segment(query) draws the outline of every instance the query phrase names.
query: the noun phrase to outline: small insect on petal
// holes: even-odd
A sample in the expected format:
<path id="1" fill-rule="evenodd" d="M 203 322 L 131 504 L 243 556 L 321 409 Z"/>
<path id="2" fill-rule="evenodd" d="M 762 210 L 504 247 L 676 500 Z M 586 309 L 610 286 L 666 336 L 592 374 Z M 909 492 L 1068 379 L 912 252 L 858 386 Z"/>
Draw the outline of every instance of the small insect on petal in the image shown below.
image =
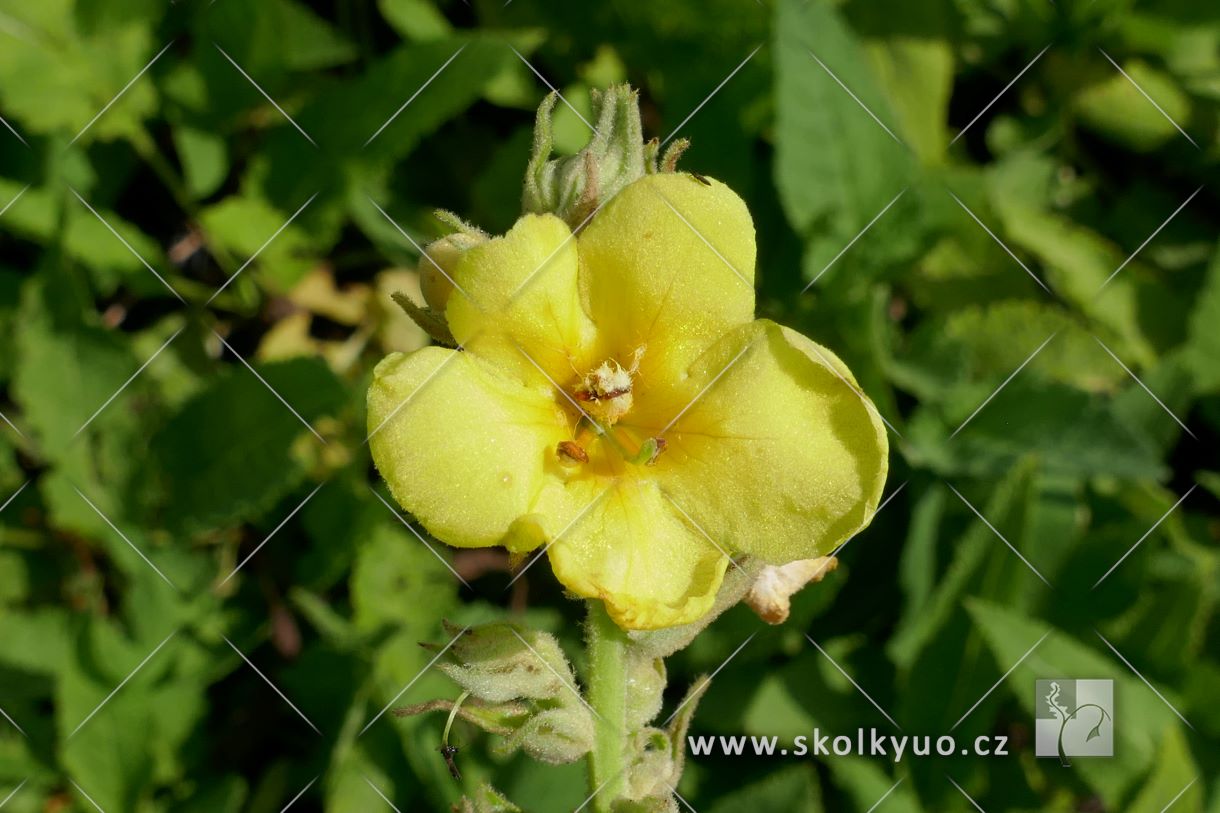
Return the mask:
<path id="1" fill-rule="evenodd" d="M 588 463 L 589 459 L 588 455 L 584 448 L 574 441 L 568 440 L 560 442 L 557 447 L 556 452 L 561 462 L 568 464 Z"/>
<path id="2" fill-rule="evenodd" d="M 706 186 L 711 186 L 711 182 L 704 176 L 698 173 L 694 172 L 687 172 L 690 176 L 702 184 Z"/>

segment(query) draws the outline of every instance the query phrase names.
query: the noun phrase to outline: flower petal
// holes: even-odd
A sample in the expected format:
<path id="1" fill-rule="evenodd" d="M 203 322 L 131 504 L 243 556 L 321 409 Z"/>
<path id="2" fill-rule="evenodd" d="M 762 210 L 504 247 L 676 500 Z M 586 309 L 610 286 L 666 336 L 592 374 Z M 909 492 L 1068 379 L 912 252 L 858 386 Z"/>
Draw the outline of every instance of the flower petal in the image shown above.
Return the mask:
<path id="1" fill-rule="evenodd" d="M 625 476 L 609 483 L 591 478 L 575 482 L 562 491 L 555 489 L 541 496 L 538 507 L 549 516 L 561 515 L 569 517 L 564 526 L 552 532 L 558 534 L 548 552 L 555 575 L 569 590 L 579 596 L 603 600 L 611 617 L 622 627 L 630 629 L 655 629 L 692 622 L 703 616 L 712 606 L 728 565 L 728 558 L 687 523 L 662 494 L 656 483 Z"/>
<path id="2" fill-rule="evenodd" d="M 440 540 L 462 548 L 504 544 L 515 550 L 527 550 L 544 541 L 523 516 L 541 489 L 558 441 L 571 436 L 566 417 L 558 407 L 548 384 L 527 387 L 463 352 L 430 346 L 408 355 L 393 353 L 378 363 L 368 395 L 368 420 L 372 457 L 396 500 Z"/>
<path id="3" fill-rule="evenodd" d="M 662 487 L 719 545 L 777 564 L 823 555 L 867 525 L 877 509 L 888 469 L 888 439 L 877 411 L 857 386 L 848 369 L 831 352 L 795 332 L 763 319 L 728 335 L 692 367 L 684 401 L 671 415 L 672 426 L 663 434 L 669 444 L 652 469 Z M 665 430 L 663 426 L 634 429 L 643 434 Z"/>
<path id="4" fill-rule="evenodd" d="M 605 349 L 622 355 L 644 345 L 640 382 L 672 379 L 684 375 L 689 365 L 725 332 L 753 319 L 755 240 L 753 223 L 744 202 L 724 184 L 707 178 L 707 184 L 686 173 L 665 173 L 646 177 L 630 184 L 597 213 L 580 237 L 581 288 Z"/>
<path id="5" fill-rule="evenodd" d="M 552 215 L 525 215 L 504 235 L 466 251 L 453 273 L 456 287 L 447 304 L 445 315 L 457 343 L 524 382 L 535 383 L 543 377 L 539 368 L 557 384 L 569 383 L 575 377 L 574 362 L 588 367 L 588 352 L 594 332 L 592 323 L 582 307 L 578 290 L 578 243 L 565 223 Z"/>

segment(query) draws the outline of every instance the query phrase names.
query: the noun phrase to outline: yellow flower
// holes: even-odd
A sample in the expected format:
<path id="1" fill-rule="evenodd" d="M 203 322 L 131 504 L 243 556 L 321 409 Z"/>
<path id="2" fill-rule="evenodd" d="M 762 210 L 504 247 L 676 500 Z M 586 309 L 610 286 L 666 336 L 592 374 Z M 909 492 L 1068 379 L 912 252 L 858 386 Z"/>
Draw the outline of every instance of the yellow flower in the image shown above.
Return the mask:
<path id="1" fill-rule="evenodd" d="M 519 554 L 544 546 L 557 578 L 575 595 L 602 600 L 619 626 L 650 629 L 692 622 L 709 610 L 732 555 L 745 554 L 776 565 L 823 555 L 868 524 L 877 506 L 887 471 L 888 442 L 881 419 L 844 364 L 825 348 L 768 320 L 754 320 L 754 227 L 743 200 L 721 183 L 678 172 L 640 178 L 615 196 L 575 238 L 564 221 L 551 215 L 525 215 L 507 234 L 469 249 L 457 264 L 445 315 L 461 351 L 435 347 L 389 356 L 378 365 L 368 398 L 372 456 L 398 502 L 439 539 L 460 548 L 502 545 Z"/>

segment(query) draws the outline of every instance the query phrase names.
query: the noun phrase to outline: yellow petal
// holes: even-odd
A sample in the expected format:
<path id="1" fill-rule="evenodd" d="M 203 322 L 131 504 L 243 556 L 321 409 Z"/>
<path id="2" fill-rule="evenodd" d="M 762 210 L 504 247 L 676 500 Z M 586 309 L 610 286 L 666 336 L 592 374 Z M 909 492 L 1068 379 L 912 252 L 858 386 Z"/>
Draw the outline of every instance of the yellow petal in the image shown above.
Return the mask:
<path id="1" fill-rule="evenodd" d="M 693 366 L 681 399 L 671 393 L 672 424 L 664 434 L 669 446 L 650 470 L 664 489 L 717 544 L 776 564 L 824 555 L 868 524 L 878 505 L 888 469 L 888 440 L 877 410 L 858 389 L 848 369 L 831 352 L 795 332 L 763 319 L 730 333 Z M 642 434 L 659 433 L 666 425 L 633 428 Z"/>
<path id="2" fill-rule="evenodd" d="M 565 414 L 557 407 L 549 384 L 527 387 L 465 353 L 431 346 L 407 355 L 392 353 L 377 365 L 368 395 L 368 420 L 372 457 L 396 500 L 441 541 L 464 548 L 504 544 L 515 550 L 530 549 L 544 540 L 525 515 L 554 463 L 555 444 L 571 435 Z"/>
<path id="3" fill-rule="evenodd" d="M 555 574 L 569 591 L 583 597 L 603 600 L 612 619 L 626 629 L 655 629 L 692 622 L 705 615 L 712 605 L 728 564 L 728 557 L 709 542 L 676 511 L 654 482 L 639 480 L 627 475 L 611 482 L 589 479 L 570 484 L 561 494 L 556 489 L 539 499 L 549 515 L 566 517 L 562 525 L 552 530 L 554 542 L 547 551 Z"/>
<path id="4" fill-rule="evenodd" d="M 646 177 L 629 185 L 596 214 L 580 238 L 581 288 L 607 354 L 630 354 L 634 348 L 645 347 L 639 374 L 644 387 L 651 381 L 682 377 L 689 365 L 721 335 L 753 318 L 755 249 L 754 226 L 744 202 L 726 186 L 708 178 L 708 185 L 685 173 L 665 173 Z"/>
<path id="5" fill-rule="evenodd" d="M 524 215 L 507 234 L 466 251 L 454 272 L 455 290 L 448 301 L 445 313 L 453 336 L 460 345 L 522 381 L 534 383 L 546 377 L 565 386 L 577 376 L 573 365 L 588 366 L 588 350 L 593 338 L 593 324 L 582 307 L 578 291 L 578 244 L 565 223 L 552 215 Z"/>

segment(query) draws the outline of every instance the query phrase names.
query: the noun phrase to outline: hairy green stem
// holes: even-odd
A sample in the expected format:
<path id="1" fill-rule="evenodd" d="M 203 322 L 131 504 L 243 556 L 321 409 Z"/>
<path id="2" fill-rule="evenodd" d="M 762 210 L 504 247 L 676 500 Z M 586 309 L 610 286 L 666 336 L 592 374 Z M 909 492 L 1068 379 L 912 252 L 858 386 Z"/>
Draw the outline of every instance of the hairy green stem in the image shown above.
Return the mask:
<path id="1" fill-rule="evenodd" d="M 627 734 L 626 730 L 627 648 L 630 643 L 625 633 L 610 619 L 601 601 L 592 600 L 588 602 L 587 643 L 589 660 L 588 701 L 597 715 L 595 745 L 589 756 L 590 793 L 595 793 L 591 807 L 598 813 L 608 813 L 614 800 L 621 797 L 626 781 Z"/>

